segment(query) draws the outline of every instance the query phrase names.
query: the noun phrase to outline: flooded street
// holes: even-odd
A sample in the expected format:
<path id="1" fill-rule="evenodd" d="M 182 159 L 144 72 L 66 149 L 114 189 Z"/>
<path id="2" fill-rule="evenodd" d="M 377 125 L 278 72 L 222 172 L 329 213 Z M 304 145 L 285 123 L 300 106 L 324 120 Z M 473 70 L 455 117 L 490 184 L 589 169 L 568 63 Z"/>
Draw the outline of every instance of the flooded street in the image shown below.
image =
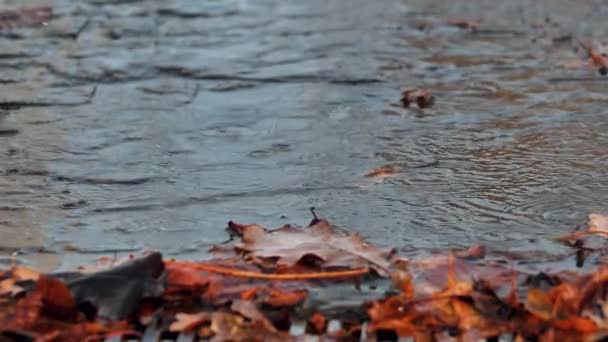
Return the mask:
<path id="1" fill-rule="evenodd" d="M 574 51 L 575 38 L 588 42 L 605 42 L 608 8 L 599 1 L 509 1 L 414 1 L 314 0 L 308 1 L 60 0 L 39 3 L 53 7 L 53 18 L 46 26 L 4 29 L 0 37 L 0 225 L 2 262 L 10 262 L 10 254 L 18 250 L 26 262 L 51 268 L 71 266 L 117 252 L 160 250 L 168 257 L 201 258 L 210 246 L 226 239 L 225 226 L 229 219 L 275 227 L 288 223 L 306 224 L 310 219 L 309 207 L 346 229 L 359 232 L 373 243 L 408 250 L 484 244 L 500 249 L 559 250 L 552 238 L 573 228 L 590 212 L 604 212 L 608 195 L 608 79 L 591 68 L 568 68 L 564 65 L 585 55 Z M 436 96 L 435 106 L 422 110 L 401 107 L 401 88 L 426 87 Z M 387 165 L 401 167 L 400 174 L 380 180 L 363 177 L 370 169 Z M 445 18 L 483 19 L 476 32 L 446 25 Z M 5 8 L 18 3 L 4 0 Z"/>

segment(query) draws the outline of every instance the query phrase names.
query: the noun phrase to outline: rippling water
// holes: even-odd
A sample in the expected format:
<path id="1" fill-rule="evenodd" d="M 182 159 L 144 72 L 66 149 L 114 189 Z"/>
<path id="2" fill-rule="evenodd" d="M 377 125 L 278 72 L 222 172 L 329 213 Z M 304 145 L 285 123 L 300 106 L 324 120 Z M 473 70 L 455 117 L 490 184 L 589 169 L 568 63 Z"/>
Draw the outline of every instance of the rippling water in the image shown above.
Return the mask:
<path id="1" fill-rule="evenodd" d="M 494 1 L 337 1 L 198 1 L 180 0 L 146 1 L 56 0 L 53 4 L 56 17 L 45 27 L 16 29 L 0 37 L 1 83 L 0 107 L 7 109 L 0 125 L 0 230 L 6 238 L 0 247 L 6 253 L 19 249 L 60 255 L 65 265 L 116 251 L 158 249 L 177 257 L 200 258 L 211 244 L 225 240 L 224 224 L 229 220 L 274 225 L 308 222 L 310 205 L 337 224 L 360 232 L 376 243 L 407 249 L 461 246 L 482 242 L 501 248 L 552 248 L 551 237 L 569 230 L 591 211 L 603 211 L 608 193 L 608 162 L 607 79 L 590 69 L 567 69 L 561 65 L 578 57 L 569 36 L 590 40 L 605 38 L 606 7 L 599 1 L 509 1 L 499 4 Z M 427 87 L 437 96 L 436 106 L 423 111 L 401 108 L 398 100 L 401 87 Z M 379 182 L 362 177 L 368 169 L 384 165 L 401 166 L 404 172 Z M 477 33 L 440 24 L 447 17 L 484 18 Z"/>

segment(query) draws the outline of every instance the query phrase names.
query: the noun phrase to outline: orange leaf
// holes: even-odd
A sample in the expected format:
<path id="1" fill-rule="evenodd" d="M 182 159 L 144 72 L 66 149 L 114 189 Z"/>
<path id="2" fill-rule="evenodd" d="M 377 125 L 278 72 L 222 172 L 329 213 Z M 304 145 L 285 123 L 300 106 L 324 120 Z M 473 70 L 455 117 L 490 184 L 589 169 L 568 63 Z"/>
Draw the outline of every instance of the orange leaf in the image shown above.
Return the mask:
<path id="1" fill-rule="evenodd" d="M 324 334 L 326 331 L 327 327 L 327 323 L 328 323 L 324 315 L 318 312 L 315 312 L 308 321 L 306 332 L 311 334 L 320 335 Z"/>
<path id="2" fill-rule="evenodd" d="M 413 298 L 415 294 L 415 290 L 414 286 L 412 282 L 412 277 L 409 273 L 402 270 L 397 270 L 391 274 L 392 283 L 394 287 L 401 290 L 403 297 L 409 299 Z"/>
<path id="3" fill-rule="evenodd" d="M 258 288 L 251 288 L 241 293 L 241 299 L 244 300 L 251 300 L 255 298 Z"/>
<path id="4" fill-rule="evenodd" d="M 470 304 L 462 301 L 458 299 L 454 299 L 450 301 L 450 302 L 454 312 L 459 319 L 459 327 L 465 330 L 469 330 L 473 328 L 481 326 L 482 319 L 477 310 Z"/>
<path id="5" fill-rule="evenodd" d="M 300 303 L 305 300 L 308 295 L 308 292 L 304 290 L 298 290 L 288 291 L 277 288 L 264 288 L 264 296 L 262 300 L 265 304 L 275 307 L 292 306 L 296 305 Z"/>
<path id="6" fill-rule="evenodd" d="M 608 62 L 607 58 L 602 55 L 594 50 L 588 47 L 587 51 L 588 55 L 591 59 L 593 63 L 596 67 L 606 67 L 608 66 Z"/>
<path id="7" fill-rule="evenodd" d="M 365 174 L 365 177 L 373 178 L 377 178 L 381 179 L 395 176 L 396 175 L 401 172 L 401 168 L 400 168 L 396 166 L 387 165 L 389 166 L 384 166 L 372 169 Z"/>
<path id="8" fill-rule="evenodd" d="M 531 312 L 544 320 L 548 320 L 552 318 L 553 314 L 553 306 L 547 295 L 542 290 L 535 288 L 528 290 L 528 293 L 526 303 L 526 308 Z"/>
<path id="9" fill-rule="evenodd" d="M 169 326 L 169 331 L 176 332 L 190 331 L 193 330 L 202 324 L 211 321 L 211 314 L 204 312 L 193 314 L 179 313 L 175 315 L 176 320 Z"/>
<path id="10" fill-rule="evenodd" d="M 38 280 L 36 287 L 36 291 L 42 294 L 43 312 L 47 316 L 63 320 L 73 320 L 77 314 L 76 303 L 69 288 L 60 280 L 52 278 L 41 276 Z"/>
<path id="11" fill-rule="evenodd" d="M 558 329 L 563 330 L 575 331 L 580 332 L 589 333 L 598 331 L 598 326 L 592 321 L 586 318 L 578 317 L 571 317 L 567 319 L 557 320 L 553 321 L 553 326 Z"/>
<path id="12" fill-rule="evenodd" d="M 386 320 L 377 322 L 373 322 L 368 325 L 368 331 L 373 332 L 379 330 L 391 330 L 395 332 L 398 336 L 410 336 L 417 332 L 424 331 L 423 327 L 419 325 L 414 323 L 408 319 L 390 319 Z"/>

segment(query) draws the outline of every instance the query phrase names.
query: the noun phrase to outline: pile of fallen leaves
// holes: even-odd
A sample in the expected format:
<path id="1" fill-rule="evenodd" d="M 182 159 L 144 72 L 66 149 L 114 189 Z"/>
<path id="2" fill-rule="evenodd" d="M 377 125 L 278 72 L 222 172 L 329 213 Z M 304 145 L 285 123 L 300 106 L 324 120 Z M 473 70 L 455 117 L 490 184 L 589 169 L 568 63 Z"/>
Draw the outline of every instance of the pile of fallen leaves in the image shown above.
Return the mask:
<path id="1" fill-rule="evenodd" d="M 152 253 L 70 273 L 42 274 L 22 266 L 14 266 L 0 273 L 0 340 L 7 341 L 194 340 L 201 339 L 258 341 L 323 339 L 336 340 L 396 340 L 401 337 L 412 337 L 417 341 L 457 340 L 462 341 L 496 340 L 507 338 L 517 341 L 596 341 L 608 336 L 608 270 L 601 255 L 606 247 L 597 241 L 597 236 L 608 237 L 608 216 L 593 214 L 573 232 L 558 239 L 574 249 L 573 253 L 563 256 L 562 262 L 572 262 L 571 270 L 550 273 L 516 266 L 515 257 L 507 256 L 513 262 L 505 262 L 482 246 L 414 259 L 399 257 L 394 250 L 378 248 L 369 244 L 359 235 L 346 232 L 317 217 L 306 227 L 285 226 L 273 231 L 258 225 L 227 224 L 232 241 L 213 247 L 209 261 L 189 261 L 163 260 L 161 253 Z M 584 259 L 593 264 L 587 272 L 576 272 L 575 258 L 579 267 Z M 324 293 L 329 294 L 324 302 L 318 296 Z M 520 264 L 531 263 L 521 257 Z"/>

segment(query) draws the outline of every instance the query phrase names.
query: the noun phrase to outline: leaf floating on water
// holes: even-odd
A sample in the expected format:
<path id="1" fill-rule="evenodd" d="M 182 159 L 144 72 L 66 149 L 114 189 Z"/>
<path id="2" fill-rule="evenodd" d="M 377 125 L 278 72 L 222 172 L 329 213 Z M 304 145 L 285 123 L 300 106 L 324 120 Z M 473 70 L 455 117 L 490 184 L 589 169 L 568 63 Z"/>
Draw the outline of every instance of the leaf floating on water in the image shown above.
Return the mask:
<path id="1" fill-rule="evenodd" d="M 605 56 L 597 52 L 591 48 L 587 48 L 587 53 L 593 64 L 598 70 L 598 72 L 602 75 L 606 75 L 608 72 L 608 57 Z"/>
<path id="2" fill-rule="evenodd" d="M 601 75 L 608 75 L 608 56 L 605 55 L 597 51 L 596 49 L 592 48 L 590 44 L 586 44 L 578 40 L 578 43 L 585 51 L 589 59 L 589 63 L 596 68 Z"/>
<path id="3" fill-rule="evenodd" d="M 455 256 L 460 258 L 471 259 L 482 259 L 485 257 L 486 253 L 486 247 L 483 245 L 476 245 L 464 250 L 462 250 L 454 251 Z"/>
<path id="4" fill-rule="evenodd" d="M 415 103 L 421 109 L 423 109 L 431 106 L 434 104 L 435 100 L 434 96 L 428 90 L 424 89 L 407 89 L 402 91 L 401 96 L 401 101 L 404 107 L 408 108 L 411 104 Z"/>
<path id="5" fill-rule="evenodd" d="M 369 171 L 365 174 L 365 177 L 382 179 L 395 176 L 401 172 L 401 168 L 400 167 L 388 165 L 389 166 L 384 166 L 373 169 Z"/>
<path id="6" fill-rule="evenodd" d="M 592 213 L 588 215 L 587 219 L 581 226 L 577 227 L 574 232 L 557 237 L 556 240 L 562 242 L 571 247 L 588 249 L 595 250 L 593 249 L 603 248 L 604 244 L 600 243 L 597 239 L 591 239 L 591 236 L 597 236 L 608 240 L 608 216 L 606 215 Z"/>
<path id="7" fill-rule="evenodd" d="M 449 18 L 444 21 L 446 25 L 457 27 L 463 29 L 468 29 L 472 31 L 476 31 L 479 27 L 481 23 L 479 20 L 471 20 L 460 18 Z"/>

